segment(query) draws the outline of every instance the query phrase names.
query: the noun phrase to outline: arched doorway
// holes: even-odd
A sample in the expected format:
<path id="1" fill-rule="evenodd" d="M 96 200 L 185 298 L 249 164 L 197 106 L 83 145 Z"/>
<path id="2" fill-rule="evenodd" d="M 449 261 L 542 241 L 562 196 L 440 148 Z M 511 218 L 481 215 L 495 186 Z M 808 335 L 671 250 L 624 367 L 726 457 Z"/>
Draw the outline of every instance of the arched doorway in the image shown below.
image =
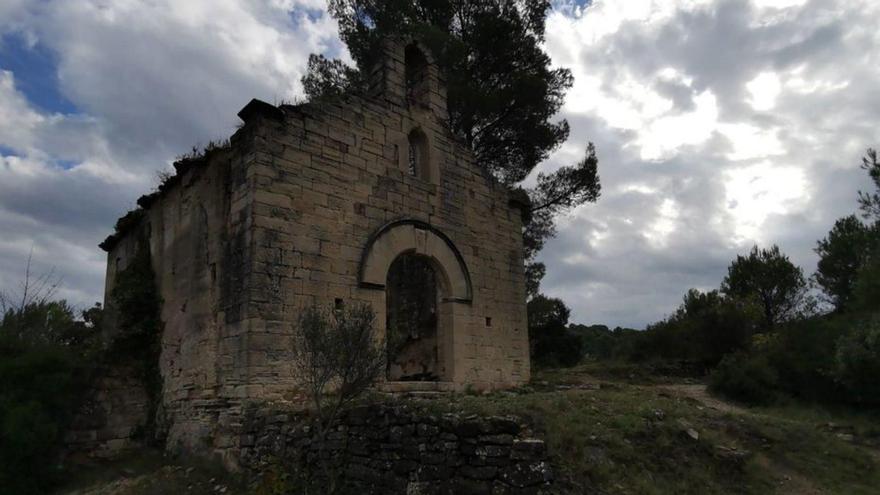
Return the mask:
<path id="1" fill-rule="evenodd" d="M 429 258 L 410 252 L 398 256 L 392 263 L 389 269 L 386 285 L 386 334 L 387 356 L 387 378 L 391 381 L 440 381 L 441 370 L 438 359 L 439 290 L 437 274 Z"/>
<path id="2" fill-rule="evenodd" d="M 463 369 L 455 364 L 456 338 L 461 338 L 470 310 L 473 294 L 469 272 L 461 254 L 449 237 L 428 223 L 413 219 L 400 219 L 381 226 L 369 239 L 363 251 L 358 273 L 359 286 L 364 289 L 382 291 L 375 300 L 376 309 L 381 308 L 385 313 L 381 319 L 382 333 L 390 349 L 386 381 L 394 383 L 407 382 L 416 387 L 426 386 L 422 382 L 433 382 L 437 385 L 459 379 Z"/>

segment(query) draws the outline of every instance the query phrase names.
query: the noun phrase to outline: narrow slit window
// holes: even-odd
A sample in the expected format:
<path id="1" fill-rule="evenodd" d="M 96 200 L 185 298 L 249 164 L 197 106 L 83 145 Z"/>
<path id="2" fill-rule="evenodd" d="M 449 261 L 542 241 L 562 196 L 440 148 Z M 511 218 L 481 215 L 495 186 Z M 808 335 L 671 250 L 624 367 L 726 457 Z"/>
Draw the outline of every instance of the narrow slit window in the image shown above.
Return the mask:
<path id="1" fill-rule="evenodd" d="M 416 144 L 411 139 L 409 144 L 408 167 L 408 171 L 411 176 L 418 176 L 418 150 Z"/>
<path id="2" fill-rule="evenodd" d="M 427 139 L 422 131 L 417 128 L 410 132 L 408 139 L 409 143 L 407 170 L 409 175 L 420 178 L 424 180 L 429 180 L 428 157 L 428 148 Z"/>

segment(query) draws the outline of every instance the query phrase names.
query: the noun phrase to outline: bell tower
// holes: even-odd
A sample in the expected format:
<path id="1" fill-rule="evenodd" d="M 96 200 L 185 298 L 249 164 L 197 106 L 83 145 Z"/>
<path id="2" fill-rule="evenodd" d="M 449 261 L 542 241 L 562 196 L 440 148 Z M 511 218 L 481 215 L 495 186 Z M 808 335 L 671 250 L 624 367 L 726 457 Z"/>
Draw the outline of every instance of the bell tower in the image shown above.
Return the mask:
<path id="1" fill-rule="evenodd" d="M 381 45 L 382 55 L 370 75 L 369 93 L 371 97 L 384 100 L 392 105 L 406 109 L 411 114 L 429 114 L 436 120 L 442 122 L 448 119 L 445 80 L 440 71 L 431 52 L 420 42 L 411 38 L 395 38 L 386 39 Z"/>

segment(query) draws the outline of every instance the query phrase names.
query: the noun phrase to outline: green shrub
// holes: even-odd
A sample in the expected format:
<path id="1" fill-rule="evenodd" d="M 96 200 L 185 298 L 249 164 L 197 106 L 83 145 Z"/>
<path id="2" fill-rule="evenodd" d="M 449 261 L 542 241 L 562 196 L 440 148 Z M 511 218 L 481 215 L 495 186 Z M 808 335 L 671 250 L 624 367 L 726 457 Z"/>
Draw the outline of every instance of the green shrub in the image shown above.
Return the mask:
<path id="1" fill-rule="evenodd" d="M 833 375 L 844 388 L 848 399 L 856 403 L 874 405 L 880 404 L 880 314 L 873 317 L 856 325 L 854 329 L 850 334 L 839 338 L 834 357 Z"/>
<path id="2" fill-rule="evenodd" d="M 567 329 L 570 310 L 560 299 L 550 298 L 543 295 L 537 295 L 528 302 L 528 319 L 531 356 L 533 363 L 539 366 L 573 366 L 579 363 L 583 356 L 583 341 L 581 337 Z"/>
<path id="3" fill-rule="evenodd" d="M 735 400 L 750 404 L 768 404 L 774 402 L 778 397 L 778 375 L 764 354 L 749 355 L 743 352 L 739 352 L 725 356 L 710 376 L 710 390 L 716 392 Z"/>
<path id="4" fill-rule="evenodd" d="M 880 247 L 875 247 L 873 252 L 857 273 L 853 289 L 854 309 L 859 310 L 875 310 L 880 307 Z M 874 232 L 880 232 L 880 222 L 874 228 Z M 879 233 L 875 236 L 880 237 Z M 880 241 L 876 241 L 879 245 Z"/>
<path id="5" fill-rule="evenodd" d="M 5 335 L 0 337 L 0 492 L 26 495 L 46 493 L 61 473 L 53 463 L 58 444 L 76 406 L 84 385 L 85 368 L 80 357 L 59 345 L 26 345 Z"/>
<path id="6" fill-rule="evenodd" d="M 760 320 L 761 316 L 754 303 L 725 297 L 716 291 L 704 293 L 692 288 L 684 297 L 682 305 L 668 318 L 648 326 L 646 330 L 639 335 L 631 346 L 630 358 L 639 361 L 664 360 L 688 363 L 695 367 L 701 367 L 706 370 L 714 366 L 727 354 L 747 348 Z"/>
<path id="7" fill-rule="evenodd" d="M 583 340 L 578 336 L 566 331 L 548 335 L 536 341 L 533 354 L 537 365 L 550 367 L 555 366 L 569 367 L 577 365 L 581 360 L 583 356 Z"/>

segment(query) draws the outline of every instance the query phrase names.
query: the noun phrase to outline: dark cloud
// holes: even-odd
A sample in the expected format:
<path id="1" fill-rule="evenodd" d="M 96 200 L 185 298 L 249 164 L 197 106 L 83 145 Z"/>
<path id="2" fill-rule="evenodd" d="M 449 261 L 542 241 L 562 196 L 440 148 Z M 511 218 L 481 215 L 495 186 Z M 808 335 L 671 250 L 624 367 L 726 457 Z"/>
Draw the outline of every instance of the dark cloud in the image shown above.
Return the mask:
<path id="1" fill-rule="evenodd" d="M 640 327 L 673 311 L 688 288 L 717 288 L 731 259 L 754 244 L 778 244 L 809 274 L 815 266 L 814 244 L 838 218 L 855 210 L 855 191 L 868 185 L 857 163 L 866 146 L 877 145 L 876 121 L 880 115 L 880 39 L 875 23 L 880 6 L 866 0 L 811 0 L 783 9 L 761 7 L 759 0 L 652 0 L 578 2 L 559 0 L 548 29 L 547 46 L 555 62 L 572 68 L 577 81 L 562 115 L 571 123 L 571 140 L 540 167 L 545 171 L 580 159 L 588 141 L 597 143 L 603 189 L 599 203 L 585 206 L 560 221 L 559 235 L 548 243 L 541 256 L 549 267 L 543 290 L 568 302 L 576 321 Z M 36 71 L 57 75 L 53 94 L 70 102 L 76 112 L 58 113 L 36 104 L 34 96 L 15 87 L 15 73 L 0 73 L 0 226 L 0 289 L 14 286 L 32 246 L 38 270 L 56 269 L 66 277 L 62 295 L 83 306 L 102 298 L 104 255 L 96 247 L 116 219 L 153 185 L 154 173 L 193 145 L 228 136 L 237 122 L 235 112 L 253 96 L 274 102 L 300 95 L 299 79 L 310 51 L 347 55 L 321 0 L 267 0 L 260 2 L 167 1 L 134 3 L 76 0 L 33 2 L 17 0 L 0 4 L 0 40 L 16 39 L 25 50 L 30 42 L 54 66 Z M 753 104 L 754 80 L 772 85 L 761 90 L 765 106 Z"/>
<path id="2" fill-rule="evenodd" d="M 571 123 L 573 137 L 596 140 L 604 193 L 597 204 L 582 207 L 564 222 L 558 237 L 548 243 L 542 256 L 549 266 L 543 289 L 572 305 L 574 320 L 641 327 L 673 311 L 688 288 L 717 289 L 731 260 L 754 244 L 777 244 L 810 275 L 815 266 L 814 246 L 838 217 L 854 212 L 856 191 L 868 182 L 858 167 L 859 155 L 878 138 L 873 125 L 880 113 L 878 57 L 880 38 L 869 26 L 867 13 L 879 10 L 865 2 L 808 2 L 785 9 L 764 8 L 747 0 L 722 0 L 714 2 L 639 2 L 625 5 L 598 1 L 579 17 L 554 18 L 548 46 L 556 61 L 573 69 L 576 79 L 574 94 L 597 103 L 570 102 L 564 113 Z M 778 95 L 768 108 L 753 107 L 749 83 L 763 73 L 779 80 Z M 600 80 L 594 90 L 577 91 L 585 76 Z M 647 94 L 666 101 L 667 107 L 657 112 Z M 591 35 L 617 23 L 620 27 L 595 40 Z M 710 109 L 711 119 L 696 119 L 701 104 Z M 568 158 L 559 153 L 545 166 L 550 169 Z M 660 151 L 645 147 L 660 135 Z M 635 123 L 619 117 L 630 112 Z M 713 99 L 699 99 L 708 92 Z"/>
<path id="3" fill-rule="evenodd" d="M 22 59 L 40 67 L 1 66 L 8 70 L 0 73 L 0 229 L 0 290 L 9 290 L 20 279 L 31 248 L 37 272 L 54 269 L 65 278 L 59 295 L 82 307 L 102 298 L 105 256 L 96 246 L 112 229 L 115 219 L 134 206 L 135 199 L 155 185 L 157 170 L 168 168 L 174 157 L 209 141 L 229 137 L 238 121 L 235 113 L 254 96 L 268 101 L 293 100 L 300 92 L 299 83 L 309 52 L 329 52 L 346 56 L 331 18 L 320 10 L 322 0 L 268 0 L 261 2 L 166 1 L 139 3 L 61 0 L 41 2 L 4 2 L 0 9 L 0 39 Z M 29 73 L 51 74 L 40 80 L 52 86 L 41 90 L 71 103 L 65 107 L 39 105 L 45 94 L 33 94 Z"/>

